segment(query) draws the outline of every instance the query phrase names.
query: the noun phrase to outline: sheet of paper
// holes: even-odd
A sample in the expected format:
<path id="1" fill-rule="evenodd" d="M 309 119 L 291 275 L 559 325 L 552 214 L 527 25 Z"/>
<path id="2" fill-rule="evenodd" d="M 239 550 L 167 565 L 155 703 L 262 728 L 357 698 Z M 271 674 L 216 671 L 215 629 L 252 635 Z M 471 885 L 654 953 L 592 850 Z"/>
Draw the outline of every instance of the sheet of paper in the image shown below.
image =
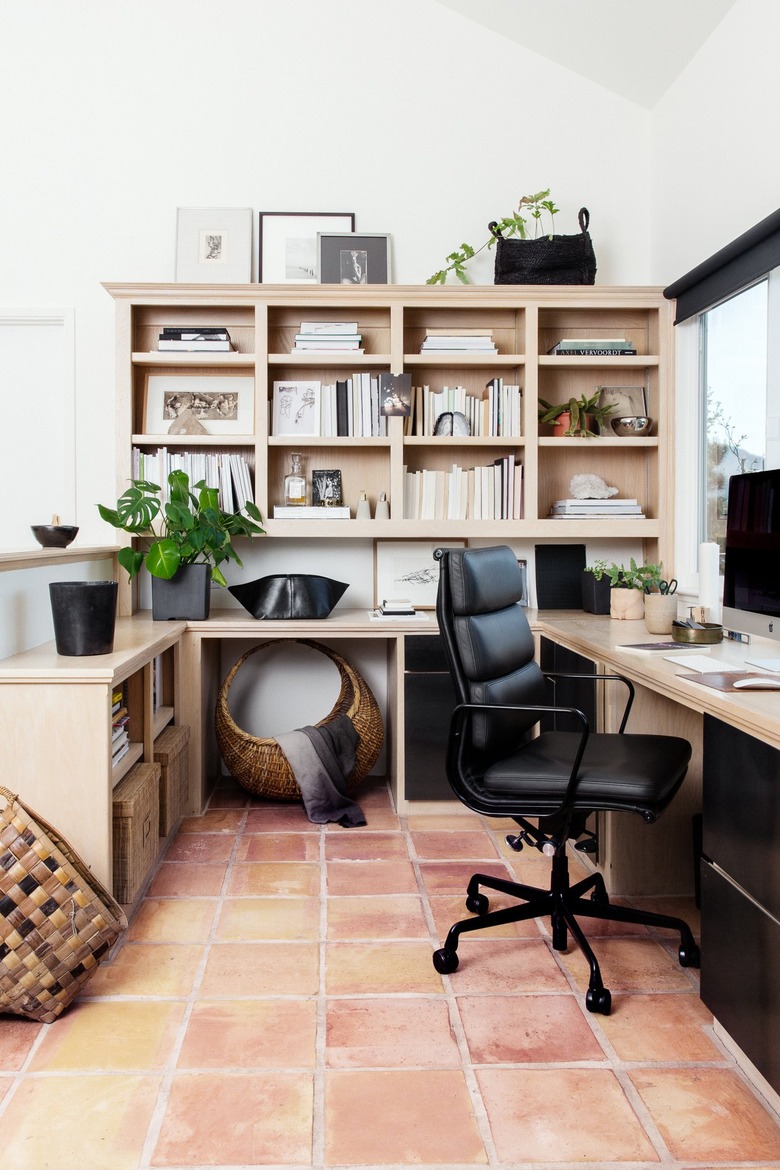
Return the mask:
<path id="1" fill-rule="evenodd" d="M 746 657 L 746 664 L 757 667 L 761 670 L 780 672 L 780 658 L 773 658 L 769 657 L 763 658 L 757 657 Z"/>
<path id="2" fill-rule="evenodd" d="M 665 659 L 692 671 L 703 673 L 722 673 L 743 672 L 745 667 L 741 664 L 730 664 L 707 656 L 703 654 L 682 654 L 664 655 Z"/>

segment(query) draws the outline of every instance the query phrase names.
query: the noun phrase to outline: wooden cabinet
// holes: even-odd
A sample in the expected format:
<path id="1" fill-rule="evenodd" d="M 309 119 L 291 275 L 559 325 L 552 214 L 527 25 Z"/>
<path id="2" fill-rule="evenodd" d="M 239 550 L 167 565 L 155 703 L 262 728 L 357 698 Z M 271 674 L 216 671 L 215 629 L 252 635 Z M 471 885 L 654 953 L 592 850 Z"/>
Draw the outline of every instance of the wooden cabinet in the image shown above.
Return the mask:
<path id="1" fill-rule="evenodd" d="M 185 623 L 155 623 L 140 617 L 118 619 L 113 654 L 90 657 L 59 657 L 52 642 L 0 661 L 0 737 L 5 744 L 2 783 L 21 796 L 65 836 L 108 889 L 112 887 L 112 792 L 119 782 L 138 761 L 153 762 L 155 738 L 176 718 L 179 699 L 179 641 Z M 121 690 L 128 710 L 129 749 L 115 765 L 112 759 L 112 709 L 116 692 Z"/>
<path id="2" fill-rule="evenodd" d="M 132 472 L 131 451 L 171 450 L 240 453 L 250 465 L 254 494 L 270 536 L 308 538 L 334 535 L 368 538 L 526 538 L 565 542 L 571 539 L 570 521 L 549 518 L 551 503 L 567 496 L 573 474 L 593 471 L 644 506 L 645 518 L 619 517 L 589 519 L 576 523 L 577 539 L 640 539 L 650 560 L 671 560 L 673 507 L 671 305 L 653 288 L 549 288 L 533 286 L 253 286 L 119 285 L 105 285 L 117 306 L 118 490 L 123 490 Z M 501 437 L 455 437 L 406 434 L 403 417 L 388 417 L 386 437 L 291 437 L 272 433 L 273 383 L 284 379 L 332 382 L 359 374 L 403 373 L 436 391 L 456 385 L 481 398 L 494 378 L 522 387 L 521 434 Z M 481 467 L 509 455 L 523 468 L 523 519 L 406 519 L 403 506 L 405 471 Z M 150 376 L 176 376 L 185 391 L 190 378 L 214 378 L 229 389 L 231 378 L 253 379 L 252 423 L 244 433 L 171 435 L 157 419 L 150 434 Z M 538 399 L 563 401 L 574 395 L 593 394 L 598 386 L 640 388 L 655 424 L 648 437 L 560 438 L 538 433 Z M 390 520 L 274 520 L 273 506 L 280 503 L 292 449 L 303 451 L 307 469 L 336 467 L 342 472 L 344 501 L 354 509 L 362 490 L 374 504 L 383 491 L 390 501 Z M 357 321 L 364 352 L 294 352 L 295 335 L 304 320 Z M 235 349 L 228 353 L 158 352 L 156 339 L 163 326 L 220 325 L 228 329 Z M 490 329 L 497 353 L 420 353 L 427 330 L 477 328 Z M 548 352 L 562 337 L 626 338 L 637 352 L 630 356 L 556 356 Z"/>

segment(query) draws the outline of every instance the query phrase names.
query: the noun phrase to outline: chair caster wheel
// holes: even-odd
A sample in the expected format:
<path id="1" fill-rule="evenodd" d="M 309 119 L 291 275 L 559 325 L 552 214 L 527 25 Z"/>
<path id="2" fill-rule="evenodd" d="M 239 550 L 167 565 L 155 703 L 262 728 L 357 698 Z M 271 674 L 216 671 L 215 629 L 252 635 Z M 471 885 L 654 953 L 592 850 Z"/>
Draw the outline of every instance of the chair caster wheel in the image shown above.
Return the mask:
<path id="1" fill-rule="evenodd" d="M 601 905 L 609 905 L 609 896 L 605 891 L 601 891 L 595 888 L 590 895 L 590 900 L 594 903 Z"/>
<path id="2" fill-rule="evenodd" d="M 588 989 L 586 996 L 586 1007 L 589 1012 L 609 1015 L 611 1008 L 611 994 L 609 990 L 604 987 L 599 990 Z"/>
<path id="3" fill-rule="evenodd" d="M 480 894 L 474 894 L 467 897 L 465 905 L 468 911 L 478 915 L 483 915 L 488 912 L 489 902 L 487 896 Z"/>
<path id="4" fill-rule="evenodd" d="M 432 958 L 434 967 L 437 972 L 441 974 L 451 974 L 457 970 L 459 963 L 458 954 L 454 951 L 449 951 L 443 948 L 434 952 Z"/>
<path id="5" fill-rule="evenodd" d="M 686 947 L 683 945 L 679 946 L 678 955 L 680 966 L 687 967 L 699 968 L 700 964 L 700 949 L 696 944 Z"/>

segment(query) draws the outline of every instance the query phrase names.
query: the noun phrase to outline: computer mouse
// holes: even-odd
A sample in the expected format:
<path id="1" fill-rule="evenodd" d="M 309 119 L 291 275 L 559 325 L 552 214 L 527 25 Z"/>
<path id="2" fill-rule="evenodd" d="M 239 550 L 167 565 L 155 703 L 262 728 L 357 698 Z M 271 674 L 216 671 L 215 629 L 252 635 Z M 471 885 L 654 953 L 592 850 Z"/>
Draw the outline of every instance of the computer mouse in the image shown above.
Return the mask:
<path id="1" fill-rule="evenodd" d="M 780 689 L 780 677 L 753 676 L 734 680 L 733 685 L 734 689 Z"/>

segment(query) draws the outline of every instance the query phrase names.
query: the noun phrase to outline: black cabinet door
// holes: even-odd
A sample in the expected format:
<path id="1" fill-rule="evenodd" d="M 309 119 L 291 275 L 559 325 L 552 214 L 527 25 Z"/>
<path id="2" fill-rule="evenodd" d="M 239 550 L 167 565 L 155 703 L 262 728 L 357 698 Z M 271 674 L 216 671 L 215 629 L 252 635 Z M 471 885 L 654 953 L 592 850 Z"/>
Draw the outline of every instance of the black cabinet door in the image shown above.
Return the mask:
<path id="1" fill-rule="evenodd" d="M 596 668 L 592 661 L 542 636 L 540 643 L 540 664 L 543 671 L 570 673 L 583 676 L 582 678 L 560 679 L 548 685 L 548 703 L 552 705 L 574 707 L 582 711 L 588 719 L 592 730 L 596 730 L 596 683 L 586 676 L 595 674 Z M 573 715 L 546 715 L 542 721 L 542 730 L 582 731 L 582 724 Z"/>
<path id="2" fill-rule="evenodd" d="M 446 777 L 445 766 L 447 740 L 450 722 L 456 699 L 441 636 L 437 635 L 412 635 L 405 637 L 404 707 L 405 795 L 409 800 L 450 800 L 455 798 Z"/>

